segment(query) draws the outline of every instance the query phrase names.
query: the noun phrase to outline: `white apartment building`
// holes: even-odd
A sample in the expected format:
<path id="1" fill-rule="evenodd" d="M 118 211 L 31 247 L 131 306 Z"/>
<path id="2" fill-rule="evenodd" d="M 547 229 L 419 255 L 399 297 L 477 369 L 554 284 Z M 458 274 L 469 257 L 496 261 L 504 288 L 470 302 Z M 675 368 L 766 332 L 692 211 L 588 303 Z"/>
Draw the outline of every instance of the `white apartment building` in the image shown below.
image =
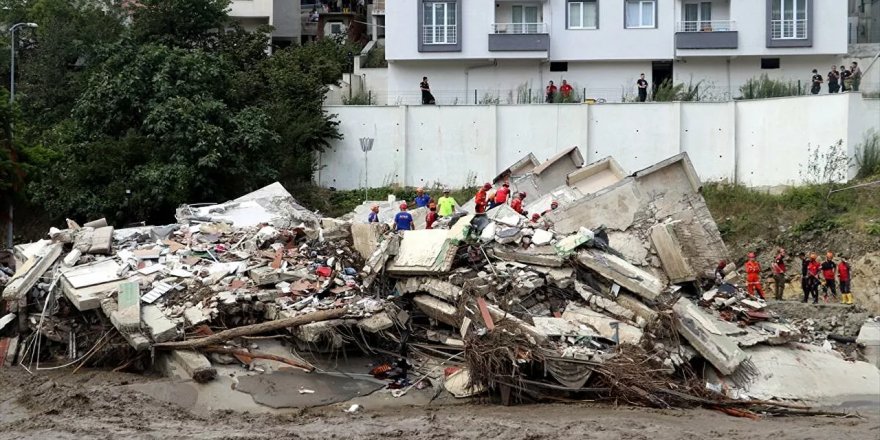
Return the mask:
<path id="1" fill-rule="evenodd" d="M 252 32 L 261 25 L 270 25 L 275 28 L 271 36 L 271 44 L 275 46 L 286 46 L 292 44 L 300 44 L 302 32 L 302 17 L 300 0 L 232 0 L 230 4 L 229 15 L 231 19 L 239 23 L 245 29 Z"/>
<path id="2" fill-rule="evenodd" d="M 388 69 L 387 104 L 419 104 L 419 82 L 426 75 L 438 104 L 486 102 L 513 103 L 540 100 L 547 82 L 567 80 L 580 96 L 616 102 L 636 94 L 635 82 L 641 72 L 653 84 L 670 77 L 676 82 L 702 81 L 702 91 L 723 98 L 740 96 L 739 87 L 749 79 L 765 73 L 770 76 L 808 83 L 814 67 L 825 75 L 833 64 L 840 65 L 847 51 L 848 2 L 840 0 L 389 0 L 384 8 Z"/>

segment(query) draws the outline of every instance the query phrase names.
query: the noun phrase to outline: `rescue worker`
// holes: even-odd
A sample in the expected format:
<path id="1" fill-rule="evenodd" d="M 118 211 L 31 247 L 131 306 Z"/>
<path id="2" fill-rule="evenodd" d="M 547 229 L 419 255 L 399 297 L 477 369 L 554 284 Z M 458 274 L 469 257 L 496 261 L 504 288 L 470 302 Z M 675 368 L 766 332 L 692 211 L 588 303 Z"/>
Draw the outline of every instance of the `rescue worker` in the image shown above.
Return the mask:
<path id="1" fill-rule="evenodd" d="M 724 271 L 728 264 L 726 260 L 720 260 L 714 272 L 716 284 L 719 285 L 723 283 L 725 275 Z"/>
<path id="2" fill-rule="evenodd" d="M 837 300 L 836 279 L 836 264 L 833 260 L 833 252 L 827 251 L 825 261 L 822 262 L 820 267 L 822 272 L 823 282 L 822 284 L 823 288 L 823 300 L 827 303 L 829 300 L 829 290 L 831 293 L 831 298 L 835 301 Z"/>
<path id="3" fill-rule="evenodd" d="M 853 304 L 853 300 L 850 283 L 851 277 L 851 267 L 847 261 L 847 259 L 844 255 L 840 255 L 840 262 L 837 266 L 838 277 L 841 295 L 843 304 Z"/>
<path id="4" fill-rule="evenodd" d="M 438 217 L 437 212 L 437 207 L 435 203 L 431 202 L 428 206 L 429 211 L 426 216 L 426 229 L 433 229 L 433 225 L 435 221 L 436 221 Z"/>
<path id="5" fill-rule="evenodd" d="M 506 204 L 510 194 L 509 183 L 503 183 L 501 188 L 496 191 L 495 196 L 494 203 L 495 201 L 495 206 Z"/>
<path id="6" fill-rule="evenodd" d="M 756 290 L 762 299 L 765 299 L 760 277 L 761 271 L 760 264 L 755 260 L 756 256 L 754 252 L 748 253 L 748 260 L 745 264 L 745 268 L 747 275 L 747 290 L 749 295 L 753 297 Z"/>
<path id="7" fill-rule="evenodd" d="M 785 275 L 786 269 L 785 260 L 786 254 L 784 249 L 780 248 L 774 260 L 772 267 L 774 276 L 775 288 L 775 299 L 781 301 L 783 298 L 786 280 Z"/>
<path id="8" fill-rule="evenodd" d="M 814 96 L 820 92 L 822 83 L 824 82 L 822 75 L 820 75 L 816 69 L 812 70 L 811 88 L 811 92 Z"/>
<path id="9" fill-rule="evenodd" d="M 809 286 L 808 279 L 808 265 L 810 260 L 802 250 L 798 255 L 801 261 L 801 273 L 802 271 L 801 283 L 802 291 L 805 298 L 803 302 L 807 302 Z"/>
<path id="10" fill-rule="evenodd" d="M 414 223 L 412 215 L 407 211 L 407 203 L 403 202 L 400 206 L 400 211 L 395 215 L 394 222 L 394 230 L 397 231 L 414 230 Z"/>
<path id="11" fill-rule="evenodd" d="M 371 206 L 371 211 L 368 216 L 368 223 L 379 223 L 379 216 L 378 218 L 379 210 L 379 205 L 375 204 Z"/>
<path id="12" fill-rule="evenodd" d="M 554 200 L 552 201 L 551 202 L 550 209 L 546 210 L 542 213 L 542 217 L 543 216 L 557 209 L 558 207 L 558 202 Z"/>
<path id="13" fill-rule="evenodd" d="M 820 283 L 819 278 L 819 274 L 821 265 L 817 260 L 817 256 L 815 253 L 811 253 L 807 267 L 807 277 L 808 289 L 805 293 L 803 303 L 808 303 L 808 294 L 813 296 L 813 304 L 818 304 L 818 287 Z"/>
<path id="14" fill-rule="evenodd" d="M 522 215 L 527 215 L 524 213 L 522 204 L 524 199 L 526 196 L 526 192 L 519 192 L 516 196 L 511 202 L 510 207 Z"/>
<path id="15" fill-rule="evenodd" d="M 431 200 L 431 196 L 425 192 L 423 187 L 419 187 L 416 191 L 417 194 L 415 198 L 414 203 L 417 208 L 427 207 Z"/>
<path id="16" fill-rule="evenodd" d="M 456 204 L 457 204 L 454 198 L 450 197 L 450 189 L 443 189 L 443 196 L 439 198 L 437 203 L 438 209 L 438 216 L 443 217 L 451 216 L 454 212 Z"/>
<path id="17" fill-rule="evenodd" d="M 485 213 L 487 208 L 487 193 L 493 186 L 489 183 L 485 183 L 478 191 L 475 196 L 475 213 L 479 214 L 481 213 Z"/>

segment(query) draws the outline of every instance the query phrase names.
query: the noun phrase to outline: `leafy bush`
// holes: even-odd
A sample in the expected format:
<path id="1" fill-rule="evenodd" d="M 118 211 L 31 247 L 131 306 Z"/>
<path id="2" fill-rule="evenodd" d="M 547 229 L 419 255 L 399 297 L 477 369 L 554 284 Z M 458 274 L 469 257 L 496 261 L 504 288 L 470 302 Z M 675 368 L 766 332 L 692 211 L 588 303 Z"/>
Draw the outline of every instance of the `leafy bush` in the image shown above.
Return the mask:
<path id="1" fill-rule="evenodd" d="M 368 92 L 364 92 L 362 91 L 355 95 L 350 98 L 343 96 L 342 100 L 344 105 L 373 105 L 372 99 L 372 95 Z"/>
<path id="2" fill-rule="evenodd" d="M 701 97 L 699 89 L 703 81 L 695 83 L 690 82 L 686 84 L 682 83 L 674 84 L 671 79 L 666 79 L 658 86 L 654 93 L 653 101 L 658 102 L 687 101 L 700 101 Z"/>
<path id="3" fill-rule="evenodd" d="M 805 94 L 806 88 L 793 81 L 785 81 L 769 78 L 768 74 L 763 74 L 758 77 L 750 79 L 740 87 L 740 92 L 743 99 L 757 99 L 777 97 L 794 96 Z"/>
<path id="4" fill-rule="evenodd" d="M 364 62 L 361 67 L 366 68 L 388 68 L 388 63 L 385 57 L 385 50 L 384 46 L 376 44 L 368 53 Z"/>
<path id="5" fill-rule="evenodd" d="M 880 134 L 872 130 L 865 134 L 865 140 L 857 147 L 855 157 L 857 168 L 856 178 L 862 179 L 874 176 L 880 175 Z"/>

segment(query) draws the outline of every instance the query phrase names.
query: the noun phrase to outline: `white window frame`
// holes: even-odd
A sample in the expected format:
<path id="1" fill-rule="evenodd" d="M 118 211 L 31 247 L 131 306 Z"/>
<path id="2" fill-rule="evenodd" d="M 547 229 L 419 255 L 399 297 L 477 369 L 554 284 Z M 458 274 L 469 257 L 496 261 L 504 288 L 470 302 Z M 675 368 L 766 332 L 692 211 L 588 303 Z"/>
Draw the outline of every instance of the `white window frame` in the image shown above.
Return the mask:
<path id="1" fill-rule="evenodd" d="M 624 0 L 624 27 L 627 29 L 650 29 L 657 28 L 657 0 Z M 628 5 L 632 3 L 636 3 L 640 6 L 638 8 L 639 14 L 638 25 L 634 26 L 628 26 Z M 651 4 L 651 12 L 650 17 L 651 21 L 651 25 L 645 25 L 645 18 L 643 14 L 645 4 Z"/>
<path id="2" fill-rule="evenodd" d="M 453 45 L 457 43 L 457 12 L 458 2 L 451 1 L 449 2 L 438 1 L 436 2 L 425 2 L 422 14 L 426 14 L 426 11 L 430 10 L 431 14 L 427 16 L 423 15 L 424 19 L 422 33 L 423 45 Z M 435 22 L 436 18 L 437 9 L 443 9 L 443 24 L 438 24 Z M 453 23 L 448 23 L 451 16 Z M 430 16 L 430 22 L 426 19 Z M 450 8 L 452 10 L 450 16 Z"/>
<path id="3" fill-rule="evenodd" d="M 599 28 L 599 4 L 598 0 L 585 0 L 581 1 L 567 1 L 567 12 L 568 16 L 567 29 L 580 30 L 594 30 Z M 586 26 L 584 25 L 586 17 L 585 14 L 585 7 L 587 3 L 591 3 L 595 5 L 596 13 L 594 26 Z M 573 14 L 572 7 L 572 6 L 577 5 L 579 10 L 578 17 L 579 15 L 581 26 L 576 26 L 572 25 L 572 18 L 577 14 Z"/>
<path id="4" fill-rule="evenodd" d="M 773 0 L 774 5 L 779 7 L 779 17 L 777 18 L 772 15 L 772 7 L 771 10 L 771 26 L 775 26 L 778 22 L 779 30 L 779 35 L 770 37 L 775 40 L 803 40 L 809 38 L 809 32 L 808 28 L 809 24 L 809 16 L 808 0 Z M 785 6 L 787 1 L 790 1 L 792 6 L 791 15 L 793 18 L 787 20 Z M 797 17 L 798 10 L 801 5 L 803 6 L 803 17 Z M 801 29 L 802 35 L 798 35 L 798 22 L 804 23 Z M 786 23 L 791 23 L 788 29 L 792 34 L 787 34 L 787 28 Z"/>

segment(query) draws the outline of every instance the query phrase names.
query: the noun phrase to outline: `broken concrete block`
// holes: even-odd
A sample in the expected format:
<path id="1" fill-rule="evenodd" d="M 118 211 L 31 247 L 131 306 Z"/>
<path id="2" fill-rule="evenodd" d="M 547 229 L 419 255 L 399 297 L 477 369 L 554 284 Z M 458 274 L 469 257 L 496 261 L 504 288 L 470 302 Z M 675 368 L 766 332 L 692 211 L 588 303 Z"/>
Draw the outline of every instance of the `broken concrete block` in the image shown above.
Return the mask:
<path id="1" fill-rule="evenodd" d="M 861 327 L 858 335 L 856 341 L 862 347 L 862 354 L 866 360 L 880 368 L 880 322 L 872 320 L 869 320 Z"/>
<path id="2" fill-rule="evenodd" d="M 579 326 L 570 321 L 563 318 L 547 317 L 535 317 L 532 318 L 535 328 L 540 332 L 550 337 L 554 337 L 585 334 L 590 334 L 592 333 L 582 331 Z"/>
<path id="3" fill-rule="evenodd" d="M 448 238 L 452 244 L 457 245 L 468 238 L 472 229 L 471 222 L 474 218 L 474 215 L 467 215 L 458 219 L 458 220 L 448 231 Z"/>
<path id="4" fill-rule="evenodd" d="M 681 222 L 677 220 L 670 222 L 662 223 L 651 227 L 650 232 L 651 241 L 662 263 L 662 266 L 671 283 L 678 283 L 696 280 L 696 273 L 683 253 L 682 247 L 674 231 L 674 224 Z"/>
<path id="5" fill-rule="evenodd" d="M 212 366 L 211 362 L 202 354 L 194 351 L 180 350 L 171 350 L 171 358 L 180 365 L 190 376 L 193 380 L 199 383 L 204 383 L 212 380 L 216 377 L 217 373 L 216 369 Z"/>
<path id="6" fill-rule="evenodd" d="M 673 307 L 677 329 L 703 357 L 724 375 L 731 375 L 746 358 L 745 354 L 733 339 L 727 336 L 716 324 L 716 319 L 706 314 L 697 306 L 685 298 L 680 298 Z"/>
<path id="7" fill-rule="evenodd" d="M 501 244 L 507 244 L 516 242 L 522 238 L 522 233 L 520 229 L 515 227 L 508 227 L 496 230 L 495 241 Z"/>
<path id="8" fill-rule="evenodd" d="M 566 257 L 572 254 L 579 247 L 591 241 L 594 237 L 593 232 L 585 227 L 581 227 L 578 232 L 560 240 L 553 247 L 559 256 Z"/>
<path id="9" fill-rule="evenodd" d="M 308 277 L 307 269 L 302 268 L 293 271 L 285 271 L 278 269 L 274 269 L 269 266 L 263 266 L 249 270 L 249 276 L 254 282 L 258 286 L 274 285 L 280 282 L 300 279 Z"/>
<path id="10" fill-rule="evenodd" d="M 455 327 L 459 327 L 460 323 L 456 307 L 446 302 L 429 295 L 416 295 L 413 299 L 413 303 L 428 316 L 436 320 Z"/>
<path id="11" fill-rule="evenodd" d="M 642 330 L 632 325 L 621 322 L 617 319 L 578 305 L 574 303 L 569 303 L 562 315 L 563 319 L 580 323 L 594 329 L 596 333 L 609 340 L 614 340 L 617 336 L 619 344 L 637 344 L 641 341 L 643 334 Z"/>
<path id="12" fill-rule="evenodd" d="M 517 227 L 525 222 L 526 218 L 508 205 L 503 204 L 495 207 L 487 211 L 486 216 L 492 221 L 506 226 Z"/>
<path id="13" fill-rule="evenodd" d="M 83 253 L 78 249 L 74 249 L 70 252 L 63 258 L 62 263 L 65 267 L 74 267 L 81 257 Z"/>
<path id="14" fill-rule="evenodd" d="M 82 225 L 82 227 L 95 228 L 107 227 L 108 225 L 106 218 L 99 218 L 101 219 L 94 220 L 86 223 Z"/>
<path id="15" fill-rule="evenodd" d="M 119 291 L 117 305 L 117 310 L 111 314 L 111 321 L 120 332 L 134 332 L 140 329 L 141 318 L 140 301 L 140 288 L 138 283 L 134 282 L 124 282 L 119 284 Z"/>
<path id="16" fill-rule="evenodd" d="M 321 232 L 324 239 L 332 241 L 348 238 L 351 234 L 351 225 L 350 223 L 333 218 L 323 218 L 320 220 L 321 228 Z"/>
<path id="17" fill-rule="evenodd" d="M 448 272 L 451 268 L 458 246 L 448 237 L 451 232 L 445 230 L 433 229 L 431 230 L 420 230 L 408 231 L 404 233 L 400 243 L 400 247 L 394 259 L 388 263 L 386 270 L 390 275 L 410 275 L 427 274 Z M 458 223 L 465 221 L 463 217 Z"/>
<path id="18" fill-rule="evenodd" d="M 483 243 L 488 243 L 494 240 L 498 229 L 497 223 L 489 223 L 481 232 L 480 237 L 480 241 L 485 242 Z"/>
<path id="19" fill-rule="evenodd" d="M 573 267 L 563 267 L 561 268 L 555 268 L 551 269 L 546 272 L 546 277 L 548 284 L 564 289 L 571 287 L 575 279 Z"/>
<path id="20" fill-rule="evenodd" d="M 545 341 L 547 336 L 537 328 L 531 325 L 511 314 L 510 314 L 494 305 L 487 305 L 487 310 L 493 320 L 495 325 L 497 325 L 503 321 L 511 322 L 526 334 L 533 337 L 537 343 Z"/>
<path id="21" fill-rule="evenodd" d="M 738 399 L 797 401 L 831 407 L 854 402 L 864 402 L 875 408 L 880 404 L 880 396 L 876 393 L 880 386 L 880 371 L 873 365 L 866 362 L 852 362 L 842 359 L 838 353 L 818 347 L 797 343 L 784 346 L 768 346 L 760 345 L 747 349 L 745 353 L 749 356 L 757 372 L 747 377 L 739 375 L 720 377 L 712 371 L 707 371 L 707 382 L 711 384 L 724 384 L 729 396 Z"/>
<path id="22" fill-rule="evenodd" d="M 500 245 L 493 248 L 494 257 L 504 260 L 547 267 L 561 267 L 564 263 L 563 258 L 556 254 L 555 250 L 550 246 L 538 246 L 528 249 L 518 249 L 513 247 Z"/>
<path id="23" fill-rule="evenodd" d="M 386 312 L 381 312 L 370 317 L 363 319 L 358 322 L 358 327 L 370 333 L 375 333 L 389 328 L 393 326 L 393 322 Z"/>
<path id="24" fill-rule="evenodd" d="M 552 241 L 553 237 L 553 233 L 549 231 L 542 229 L 535 229 L 534 233 L 531 239 L 532 243 L 538 246 L 547 245 Z"/>
<path id="25" fill-rule="evenodd" d="M 636 297 L 623 293 L 617 296 L 617 303 L 621 306 L 627 308 L 635 314 L 637 318 L 641 318 L 645 325 L 655 322 L 659 316 L 657 312 L 643 303 Z M 642 324 L 640 327 L 644 327 Z"/>
<path id="26" fill-rule="evenodd" d="M 578 262 L 609 280 L 613 281 L 628 290 L 648 300 L 654 300 L 661 294 L 665 287 L 663 283 L 656 277 L 645 271 L 614 255 L 605 253 L 594 249 L 589 249 L 578 252 Z"/>
<path id="27" fill-rule="evenodd" d="M 110 226 L 104 226 L 106 227 L 95 228 L 91 236 L 91 242 L 87 253 L 94 254 L 110 254 L 112 248 L 114 227 Z"/>
<path id="28" fill-rule="evenodd" d="M 62 245 L 57 243 L 52 243 L 46 240 L 42 240 L 28 248 L 29 256 L 27 260 L 22 265 L 18 267 L 15 273 L 7 283 L 2 296 L 3 300 L 8 301 L 16 307 L 18 302 L 33 288 L 46 271 L 48 271 L 60 256 L 62 249 Z"/>
<path id="29" fill-rule="evenodd" d="M 451 303 L 456 303 L 462 292 L 462 288 L 449 282 L 434 278 L 422 277 L 410 277 L 399 280 L 397 284 L 397 290 L 402 294 L 421 292 L 426 292 L 438 298 Z"/>
<path id="30" fill-rule="evenodd" d="M 382 230 L 385 226 L 378 223 L 372 223 L 368 224 L 362 223 L 353 223 L 351 229 L 353 247 L 361 256 L 365 260 L 369 258 L 378 246 Z"/>
<path id="31" fill-rule="evenodd" d="M 143 327 L 147 328 L 149 335 L 155 343 L 165 342 L 174 339 L 177 335 L 177 328 L 173 321 L 167 318 L 157 306 L 153 305 L 142 306 L 141 310 Z"/>
<path id="32" fill-rule="evenodd" d="M 204 309 L 200 307 L 189 307 L 184 312 L 184 318 L 186 323 L 189 327 L 193 327 L 204 323 L 208 321 L 210 317 L 208 314 L 206 314 Z"/>

